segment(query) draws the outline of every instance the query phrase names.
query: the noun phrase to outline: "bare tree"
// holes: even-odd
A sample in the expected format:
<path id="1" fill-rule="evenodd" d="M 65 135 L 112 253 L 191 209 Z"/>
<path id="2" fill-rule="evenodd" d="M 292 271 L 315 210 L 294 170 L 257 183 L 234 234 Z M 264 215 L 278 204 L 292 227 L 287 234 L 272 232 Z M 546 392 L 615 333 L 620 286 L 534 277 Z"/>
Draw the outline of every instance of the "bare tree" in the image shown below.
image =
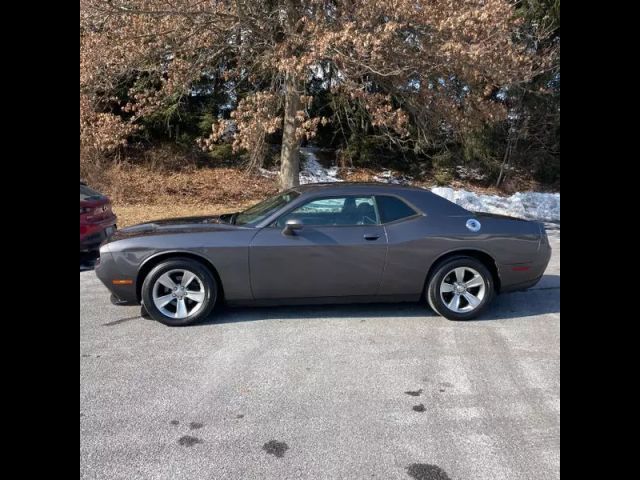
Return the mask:
<path id="1" fill-rule="evenodd" d="M 519 22 L 514 16 L 513 3 L 507 0 L 396 0 L 385 2 L 358 0 L 81 0 L 81 140 L 110 148 L 139 124 L 139 119 L 161 107 L 170 98 L 188 93 L 192 82 L 215 69 L 224 68 L 224 77 L 244 87 L 245 94 L 239 99 L 230 120 L 215 122 L 211 136 L 200 143 L 206 148 L 219 140 L 232 121 L 234 148 L 252 150 L 264 144 L 265 135 L 282 131 L 281 188 L 288 188 L 298 183 L 300 141 L 313 137 L 319 123 L 328 119 L 309 116 L 307 107 L 312 99 L 305 86 L 318 65 L 329 65 L 331 90 L 363 106 L 371 124 L 393 139 L 407 138 L 410 124 L 419 129 L 464 128 L 505 117 L 504 107 L 492 97 L 498 87 L 529 78 L 543 66 L 512 38 Z M 116 112 L 104 107 L 105 100 L 124 83 L 129 93 Z"/>

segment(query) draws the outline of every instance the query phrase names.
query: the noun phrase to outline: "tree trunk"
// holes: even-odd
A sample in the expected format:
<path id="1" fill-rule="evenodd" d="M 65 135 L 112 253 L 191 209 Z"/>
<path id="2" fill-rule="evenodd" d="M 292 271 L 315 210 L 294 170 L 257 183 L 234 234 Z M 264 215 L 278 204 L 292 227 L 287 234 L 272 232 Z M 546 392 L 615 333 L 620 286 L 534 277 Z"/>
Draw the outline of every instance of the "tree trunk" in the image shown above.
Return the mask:
<path id="1" fill-rule="evenodd" d="M 496 183 L 496 187 L 499 187 L 504 179 L 505 175 L 505 169 L 508 164 L 510 158 L 512 141 L 511 138 L 511 130 L 510 128 L 507 145 L 503 159 L 498 177 Z"/>
<path id="2" fill-rule="evenodd" d="M 284 123 L 281 154 L 280 185 L 282 190 L 294 187 L 299 185 L 299 153 L 300 141 L 296 137 L 297 122 L 296 117 L 296 113 L 300 107 L 300 93 L 297 87 L 297 82 L 291 73 L 288 73 L 285 82 L 285 102 Z"/>

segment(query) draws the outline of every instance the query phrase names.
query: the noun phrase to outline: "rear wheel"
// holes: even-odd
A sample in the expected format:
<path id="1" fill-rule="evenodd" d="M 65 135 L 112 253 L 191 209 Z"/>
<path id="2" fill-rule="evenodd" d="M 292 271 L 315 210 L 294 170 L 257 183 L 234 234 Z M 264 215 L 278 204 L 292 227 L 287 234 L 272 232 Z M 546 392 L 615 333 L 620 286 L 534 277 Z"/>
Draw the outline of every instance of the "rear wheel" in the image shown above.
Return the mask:
<path id="1" fill-rule="evenodd" d="M 142 299 L 144 308 L 153 319 L 170 326 L 182 326 L 192 324 L 208 316 L 215 305 L 217 294 L 217 285 L 215 279 L 208 269 L 198 262 L 188 258 L 176 258 L 162 262 L 152 269 L 144 280 L 142 288 Z"/>
<path id="2" fill-rule="evenodd" d="M 494 293 L 494 283 L 492 275 L 482 262 L 472 257 L 458 256 L 446 260 L 437 266 L 427 286 L 427 299 L 429 304 L 434 311 L 444 317 L 451 320 L 468 320 L 477 317 L 486 307 L 493 297 Z"/>

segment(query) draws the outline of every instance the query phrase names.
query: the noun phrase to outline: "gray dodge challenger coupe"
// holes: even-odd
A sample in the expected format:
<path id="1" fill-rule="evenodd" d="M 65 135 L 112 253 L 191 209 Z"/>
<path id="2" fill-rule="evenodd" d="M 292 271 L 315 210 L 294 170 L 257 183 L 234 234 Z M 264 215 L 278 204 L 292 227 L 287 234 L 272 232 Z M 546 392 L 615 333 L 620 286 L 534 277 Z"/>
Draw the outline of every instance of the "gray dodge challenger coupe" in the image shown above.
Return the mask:
<path id="1" fill-rule="evenodd" d="M 229 304 L 304 304 L 321 303 L 426 301 L 435 312 L 451 320 L 465 320 L 475 318 L 497 293 L 526 289 L 539 281 L 550 259 L 551 250 L 543 223 L 489 214 L 471 212 L 424 189 L 386 184 L 331 183 L 303 185 L 278 194 L 242 212 L 206 217 L 194 217 L 154 221 L 118 230 L 101 247 L 96 274 L 112 293 L 111 302 L 124 305 L 141 304 L 151 317 L 165 324 L 174 326 L 191 324 L 208 316 L 217 302 Z"/>

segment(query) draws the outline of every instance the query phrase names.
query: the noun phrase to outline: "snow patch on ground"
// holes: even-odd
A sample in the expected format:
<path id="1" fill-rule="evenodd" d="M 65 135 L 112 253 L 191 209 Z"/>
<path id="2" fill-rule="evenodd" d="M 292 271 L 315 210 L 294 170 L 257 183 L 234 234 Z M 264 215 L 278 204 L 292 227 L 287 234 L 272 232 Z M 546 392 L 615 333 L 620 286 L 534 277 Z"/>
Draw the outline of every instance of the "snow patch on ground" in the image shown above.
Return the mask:
<path id="1" fill-rule="evenodd" d="M 300 148 L 301 158 L 301 169 L 299 177 L 300 184 L 316 183 L 337 182 L 343 181 L 336 177 L 338 173 L 338 168 L 336 167 L 324 168 L 319 162 L 313 148 L 309 147 Z"/>
<path id="2" fill-rule="evenodd" d="M 260 169 L 259 167 L 259 171 L 262 176 L 269 178 L 277 176 L 279 173 L 278 171 L 274 171 L 266 169 L 261 167 Z"/>
<path id="3" fill-rule="evenodd" d="M 391 170 L 386 170 L 377 175 L 374 176 L 374 180 L 382 183 L 401 184 L 403 185 L 411 183 L 412 177 L 406 176 L 395 176 Z"/>
<path id="4" fill-rule="evenodd" d="M 554 223 L 560 223 L 560 193 L 520 192 L 508 197 L 503 197 L 495 195 L 484 195 L 464 190 L 457 190 L 447 187 L 433 187 L 430 191 L 471 211 L 501 214 L 531 220 Z M 323 167 L 316 156 L 317 149 L 313 147 L 304 147 L 300 149 L 301 159 L 300 184 L 335 182 L 342 182 L 338 177 L 338 168 L 335 166 L 328 168 Z M 411 184 L 411 177 L 405 176 L 396 176 L 389 170 L 384 170 L 374 177 L 375 180 L 383 183 L 404 184 Z M 261 169 L 261 175 L 274 177 L 278 172 Z M 470 171 L 465 173 L 472 178 L 478 172 Z"/>
<path id="5" fill-rule="evenodd" d="M 485 180 L 485 175 L 481 173 L 479 169 L 473 168 L 469 168 L 460 165 L 456 167 L 456 172 L 459 178 L 463 180 L 468 180 L 466 179 L 475 180 Z"/>
<path id="6" fill-rule="evenodd" d="M 447 187 L 435 187 L 430 190 L 436 194 L 465 208 L 472 211 L 507 215 L 532 220 L 560 223 L 560 193 L 519 192 L 509 197 L 502 197 L 495 195 L 482 195 L 464 190 L 457 190 Z"/>

